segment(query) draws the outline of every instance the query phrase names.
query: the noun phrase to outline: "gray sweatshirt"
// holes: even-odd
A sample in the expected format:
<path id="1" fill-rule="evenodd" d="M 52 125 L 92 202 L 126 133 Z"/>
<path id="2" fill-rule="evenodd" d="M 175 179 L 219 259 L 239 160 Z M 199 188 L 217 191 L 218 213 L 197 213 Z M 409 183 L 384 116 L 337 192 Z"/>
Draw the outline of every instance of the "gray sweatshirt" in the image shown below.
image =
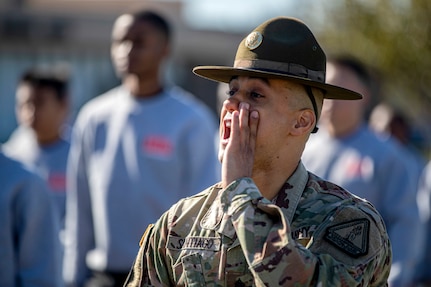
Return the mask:
<path id="1" fill-rule="evenodd" d="M 166 89 L 159 95 L 150 99 L 136 100 L 122 87 L 118 87 L 92 100 L 83 107 L 78 116 L 73 130 L 67 174 L 66 233 L 64 268 L 65 283 L 82 285 L 90 270 L 118 272 L 128 272 L 138 251 L 139 241 L 148 224 L 155 222 L 161 214 L 180 198 L 194 194 L 219 180 L 220 165 L 217 159 L 215 143 L 216 127 L 215 117 L 207 107 L 189 94 L 177 87 Z"/>
<path id="2" fill-rule="evenodd" d="M 58 235 L 59 226 L 54 214 L 54 205 L 44 180 L 18 162 L 8 157 L 1 151 L 0 156 L 0 274 L 0 286 L 34 286 L 55 287 L 62 286 L 61 269 L 61 249 Z"/>

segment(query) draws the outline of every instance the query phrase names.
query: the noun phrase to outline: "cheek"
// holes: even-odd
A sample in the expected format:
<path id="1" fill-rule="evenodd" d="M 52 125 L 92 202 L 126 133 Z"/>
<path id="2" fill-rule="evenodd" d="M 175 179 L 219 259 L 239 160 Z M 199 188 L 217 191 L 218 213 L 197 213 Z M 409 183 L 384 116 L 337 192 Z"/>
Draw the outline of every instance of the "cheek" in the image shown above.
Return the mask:
<path id="1" fill-rule="evenodd" d="M 34 109 L 26 107 L 22 107 L 17 110 L 17 117 L 19 122 L 26 125 L 30 124 L 34 119 L 35 114 L 34 113 Z"/>
<path id="2" fill-rule="evenodd" d="M 270 115 L 270 116 L 263 114 L 259 114 L 259 121 L 257 131 L 257 143 L 261 144 L 262 143 L 275 136 L 274 135 L 274 134 L 279 133 L 284 126 L 284 122 L 282 118 L 278 118 L 274 115 Z"/>
<path id="3" fill-rule="evenodd" d="M 37 109 L 35 114 L 38 120 L 42 122 L 46 125 L 55 125 L 59 120 L 60 116 L 62 113 L 62 107 L 58 105 L 50 103 L 42 106 Z"/>

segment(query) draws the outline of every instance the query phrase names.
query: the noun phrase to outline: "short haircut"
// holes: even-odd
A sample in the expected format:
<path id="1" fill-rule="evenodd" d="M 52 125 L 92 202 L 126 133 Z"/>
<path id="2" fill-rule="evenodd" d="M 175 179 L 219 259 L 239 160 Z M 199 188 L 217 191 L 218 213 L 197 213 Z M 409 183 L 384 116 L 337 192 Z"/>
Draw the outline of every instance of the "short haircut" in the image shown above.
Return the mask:
<path id="1" fill-rule="evenodd" d="M 347 68 L 354 73 L 366 90 L 365 95 L 368 99 L 366 107 L 364 113 L 365 118 L 368 118 L 371 112 L 373 107 L 377 104 L 381 95 L 381 75 L 378 69 L 368 65 L 354 56 L 347 54 L 330 57 L 328 62 Z"/>
<path id="2" fill-rule="evenodd" d="M 358 78 L 365 87 L 371 92 L 374 90 L 375 86 L 374 78 L 372 76 L 367 66 L 362 62 L 358 59 L 353 56 L 349 55 L 340 55 L 329 58 L 328 62 L 333 63 L 340 66 L 345 67 L 352 71 Z"/>
<path id="3" fill-rule="evenodd" d="M 27 84 L 35 88 L 48 88 L 52 89 L 55 93 L 56 99 L 61 102 L 65 100 L 68 96 L 68 77 L 64 73 L 58 72 L 54 70 L 43 70 L 34 68 L 28 70 L 23 73 L 19 81 L 19 84 Z"/>
<path id="4" fill-rule="evenodd" d="M 157 29 L 165 36 L 168 42 L 170 41 L 171 37 L 171 29 L 170 25 L 166 19 L 159 14 L 153 11 L 147 10 L 140 10 L 142 11 L 138 11 L 131 13 L 132 16 L 136 22 L 147 22 L 154 26 Z"/>

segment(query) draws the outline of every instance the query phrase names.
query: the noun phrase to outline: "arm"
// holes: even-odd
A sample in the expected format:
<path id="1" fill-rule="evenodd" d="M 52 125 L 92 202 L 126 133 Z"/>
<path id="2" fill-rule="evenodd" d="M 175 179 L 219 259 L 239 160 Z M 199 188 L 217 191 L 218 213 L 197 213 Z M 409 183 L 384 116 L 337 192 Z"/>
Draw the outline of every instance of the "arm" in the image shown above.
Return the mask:
<path id="1" fill-rule="evenodd" d="M 275 286 L 360 286 L 365 282 L 370 282 L 370 286 L 385 286 L 385 276 L 389 271 L 390 266 L 386 260 L 390 261 L 388 241 L 384 242 L 384 227 L 378 221 L 378 216 L 374 217 L 356 208 L 350 208 L 340 209 L 330 216 L 331 220 L 323 222 L 313 236 L 312 243 L 305 247 L 294 240 L 291 236 L 290 224 L 278 207 L 263 198 L 251 179 L 244 178 L 233 182 L 223 193 L 222 200 L 224 209 L 231 221 L 239 240 L 256 285 Z M 329 227 L 345 222 L 347 217 L 349 221 L 356 219 L 366 219 L 370 225 L 367 253 L 355 258 L 346 254 L 330 244 L 324 237 Z M 372 210 L 368 211 L 372 214 Z"/>
<path id="2" fill-rule="evenodd" d="M 17 281 L 22 286 L 62 286 L 62 282 L 60 266 L 61 249 L 59 238 L 59 227 L 54 215 L 54 208 L 52 200 L 42 179 L 32 175 L 29 180 L 17 186 L 16 195 L 13 202 L 13 209 L 15 221 L 14 231 L 17 247 L 15 251 L 17 256 Z"/>
<path id="3" fill-rule="evenodd" d="M 425 226 L 425 243 L 423 249 L 424 251 L 420 257 L 418 263 L 416 267 L 416 276 L 418 281 L 426 286 L 431 286 L 431 274 L 429 271 L 429 266 L 431 266 L 431 199 L 431 160 L 424 169 L 422 174 L 420 178 L 418 190 L 418 201 L 420 205 L 421 214 L 421 218 L 424 222 Z"/>
<path id="4" fill-rule="evenodd" d="M 394 153 L 385 163 L 385 165 L 382 169 L 386 174 L 382 176 L 380 184 L 382 193 L 382 215 L 386 223 L 389 236 L 391 240 L 393 252 L 392 272 L 389 281 L 389 286 L 395 287 L 402 286 L 409 286 L 413 284 L 415 268 L 421 255 L 424 242 L 425 232 L 424 220 L 420 218 L 419 206 L 417 200 L 418 195 L 417 191 L 419 175 L 415 173 L 415 169 L 409 166 L 410 160 L 400 151 Z M 409 241 L 409 244 L 404 244 Z"/>
<path id="5" fill-rule="evenodd" d="M 139 250 L 135 260 L 124 285 L 124 287 L 156 286 L 170 286 L 175 285 L 168 282 L 161 282 L 161 278 L 168 279 L 169 277 L 165 262 L 161 262 L 165 254 L 163 247 L 166 241 L 162 239 L 161 233 L 155 231 L 167 226 L 166 225 L 167 216 L 165 213 L 156 224 L 157 225 L 150 224 L 147 228 L 142 237 Z M 159 249 L 159 252 L 155 251 Z"/>
<path id="6" fill-rule="evenodd" d="M 91 212 L 91 204 L 87 174 L 85 151 L 88 146 L 85 136 L 84 130 L 85 124 L 79 117 L 75 126 L 71 144 L 67 167 L 67 191 L 66 208 L 65 231 L 65 249 L 63 273 L 64 279 L 68 286 L 81 286 L 88 275 L 88 269 L 86 263 L 86 257 L 87 253 L 94 245 L 94 241 L 93 224 Z"/>

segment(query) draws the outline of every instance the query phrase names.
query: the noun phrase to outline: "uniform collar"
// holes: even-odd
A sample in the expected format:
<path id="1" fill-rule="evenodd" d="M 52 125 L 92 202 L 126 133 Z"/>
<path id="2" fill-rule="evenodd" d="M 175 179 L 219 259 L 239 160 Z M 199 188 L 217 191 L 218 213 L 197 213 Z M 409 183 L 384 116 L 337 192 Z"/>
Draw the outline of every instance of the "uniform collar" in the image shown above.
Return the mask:
<path id="1" fill-rule="evenodd" d="M 275 204 L 280 207 L 283 213 L 288 219 L 290 224 L 292 223 L 295 212 L 301 198 L 304 190 L 308 181 L 308 173 L 301 161 L 297 167 L 294 173 L 289 177 L 280 190 L 277 195 L 272 201 Z"/>
<path id="2" fill-rule="evenodd" d="M 304 190 L 308 181 L 308 173 L 301 161 L 294 173 L 288 178 L 276 196 L 271 202 L 279 207 L 290 223 L 292 223 L 295 212 L 301 198 Z M 216 185 L 213 192 L 218 191 L 218 195 L 202 220 L 201 225 L 203 228 L 225 230 L 225 227 L 219 226 L 223 224 L 223 218 L 227 219 L 221 204 L 220 197 L 222 190 L 219 185 Z M 228 235 L 233 235 L 233 229 Z"/>

